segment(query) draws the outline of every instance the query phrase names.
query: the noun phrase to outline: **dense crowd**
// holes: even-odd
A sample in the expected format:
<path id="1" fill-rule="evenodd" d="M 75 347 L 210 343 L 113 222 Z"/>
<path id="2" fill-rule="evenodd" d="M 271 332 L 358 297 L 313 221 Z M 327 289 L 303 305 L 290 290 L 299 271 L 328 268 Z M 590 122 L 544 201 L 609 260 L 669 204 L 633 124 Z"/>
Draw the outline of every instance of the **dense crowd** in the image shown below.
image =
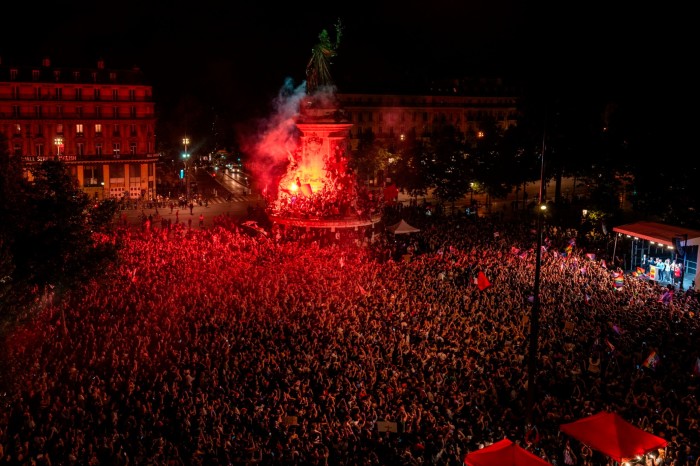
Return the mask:
<path id="1" fill-rule="evenodd" d="M 605 465 L 613 462 L 562 434 L 558 426 L 604 410 L 616 412 L 631 423 L 668 440 L 665 464 L 700 466 L 699 381 L 691 369 L 699 354 L 698 301 L 694 292 L 676 292 L 672 300 L 659 300 L 664 288 L 643 278 L 625 275 L 624 286 L 614 282 L 612 261 L 591 260 L 580 247 L 560 255 L 577 231 L 547 227 L 541 266 L 539 356 L 532 427 L 525 426 L 529 326 L 537 241 L 530 224 L 434 216 L 417 222 L 421 232 L 395 238 L 380 231 L 337 232 L 332 236 L 300 230 L 275 230 L 268 235 L 239 228 L 233 219 L 219 219 L 211 229 L 133 229 L 112 240 L 124 242 L 118 263 L 92 282 L 58 296 L 37 295 L 38 316 L 2 341 L 3 363 L 0 416 L 0 464 L 151 465 L 305 464 L 314 465 L 462 465 L 467 453 L 506 437 L 553 464 L 564 464 L 564 452 L 578 464 Z M 491 285 L 482 289 L 473 280 L 481 271 Z M 661 358 L 655 365 L 643 364 L 653 351 Z"/>

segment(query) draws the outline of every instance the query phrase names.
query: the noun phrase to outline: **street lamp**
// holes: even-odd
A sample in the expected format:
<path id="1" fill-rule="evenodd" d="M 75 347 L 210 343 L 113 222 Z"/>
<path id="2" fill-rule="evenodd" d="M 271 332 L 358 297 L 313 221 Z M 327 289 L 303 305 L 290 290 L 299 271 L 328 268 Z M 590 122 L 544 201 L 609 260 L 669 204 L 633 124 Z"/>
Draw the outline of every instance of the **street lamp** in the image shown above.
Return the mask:
<path id="1" fill-rule="evenodd" d="M 188 146 L 190 142 L 189 137 L 185 137 L 181 140 L 184 146 L 184 152 L 182 156 L 185 162 L 185 172 L 186 194 L 186 199 L 188 203 L 190 199 L 190 192 L 189 169 L 189 161 L 190 155 L 188 152 Z"/>
<path id="2" fill-rule="evenodd" d="M 54 143 L 56 147 L 56 157 L 59 158 L 60 158 L 61 153 L 61 149 L 63 145 L 63 138 L 59 136 L 54 139 Z"/>
<path id="3" fill-rule="evenodd" d="M 533 429 L 535 425 L 534 418 L 535 384 L 538 355 L 538 343 L 540 304 L 540 286 L 541 264 L 542 242 L 542 217 L 547 207 L 544 201 L 545 196 L 544 164 L 546 127 L 543 135 L 540 165 L 540 178 L 539 201 L 536 216 L 537 239 L 536 262 L 534 282 L 533 299 L 530 320 L 530 332 L 528 358 L 528 371 L 526 409 L 526 420 L 527 424 L 526 429 Z"/>

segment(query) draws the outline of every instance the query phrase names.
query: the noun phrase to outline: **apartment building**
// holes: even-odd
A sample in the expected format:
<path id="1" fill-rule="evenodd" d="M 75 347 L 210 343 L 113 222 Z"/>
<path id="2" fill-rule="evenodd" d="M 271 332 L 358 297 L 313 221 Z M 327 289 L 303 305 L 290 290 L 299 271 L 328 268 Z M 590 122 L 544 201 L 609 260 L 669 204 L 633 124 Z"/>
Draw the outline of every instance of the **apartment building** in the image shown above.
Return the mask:
<path id="1" fill-rule="evenodd" d="M 158 156 L 155 150 L 155 115 L 152 87 L 146 83 L 143 75 L 138 68 L 127 70 L 106 69 L 104 60 L 99 60 L 94 68 L 69 68 L 52 66 L 49 57 L 36 66 L 16 66 L 0 61 L 0 131 L 7 137 L 9 154 L 21 157 L 27 178 L 31 178 L 30 166 L 50 158 L 64 161 L 81 188 L 93 198 L 138 198 L 151 199 L 156 197 L 156 164 Z"/>
<path id="2" fill-rule="evenodd" d="M 353 125 L 350 136 L 351 145 L 355 149 L 364 134 L 371 133 L 376 140 L 400 140 L 406 137 L 429 138 L 437 126 L 452 125 L 463 138 L 478 137 L 492 122 L 504 130 L 517 123 L 517 89 L 506 85 L 499 79 L 472 79 L 450 80 L 432 83 L 423 90 L 409 93 L 338 93 L 337 98 L 347 117 Z"/>

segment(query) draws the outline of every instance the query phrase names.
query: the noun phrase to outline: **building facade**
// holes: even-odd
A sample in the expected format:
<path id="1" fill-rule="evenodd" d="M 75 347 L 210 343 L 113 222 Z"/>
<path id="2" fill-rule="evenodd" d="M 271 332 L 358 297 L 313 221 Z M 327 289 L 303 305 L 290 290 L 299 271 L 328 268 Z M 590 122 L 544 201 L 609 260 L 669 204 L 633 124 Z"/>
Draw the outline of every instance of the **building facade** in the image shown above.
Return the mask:
<path id="1" fill-rule="evenodd" d="M 451 80 L 426 87 L 427 92 L 397 93 L 338 93 L 337 98 L 347 117 L 353 125 L 350 136 L 351 145 L 355 150 L 362 136 L 371 133 L 376 140 L 400 140 L 407 137 L 420 139 L 430 138 L 437 126 L 451 125 L 456 128 L 460 136 L 464 138 L 477 137 L 488 127 L 493 124 L 504 130 L 517 123 L 517 89 L 505 86 L 500 79 Z"/>
<path id="2" fill-rule="evenodd" d="M 123 70 L 106 70 L 104 61 L 100 60 L 95 68 L 65 68 L 52 66 L 49 58 L 44 58 L 40 66 L 16 66 L 0 62 L 0 132 L 6 136 L 11 156 L 21 157 L 27 178 L 31 179 L 30 166 L 48 159 L 58 159 L 64 161 L 82 189 L 94 199 L 114 198 L 151 199 L 156 197 L 156 163 L 159 157 L 155 150 L 155 128 L 156 120 L 152 89 L 139 69 Z"/>

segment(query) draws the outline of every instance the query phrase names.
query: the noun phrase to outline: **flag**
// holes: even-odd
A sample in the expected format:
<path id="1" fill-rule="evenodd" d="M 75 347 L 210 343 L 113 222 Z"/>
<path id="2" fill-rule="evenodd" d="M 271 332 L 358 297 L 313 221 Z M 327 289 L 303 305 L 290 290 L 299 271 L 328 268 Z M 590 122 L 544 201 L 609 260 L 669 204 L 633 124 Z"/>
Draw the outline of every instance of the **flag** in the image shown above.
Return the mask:
<path id="1" fill-rule="evenodd" d="M 491 284 L 484 273 L 481 270 L 478 274 L 477 279 L 477 285 L 481 291 L 482 291 L 491 286 Z"/>
<path id="2" fill-rule="evenodd" d="M 522 251 L 519 255 L 518 257 L 522 259 L 526 259 L 528 254 L 527 251 Z"/>
<path id="3" fill-rule="evenodd" d="M 358 287 L 359 291 L 362 295 L 366 295 L 368 294 L 366 290 L 363 288 L 361 284 L 358 284 Z"/>
<path id="4" fill-rule="evenodd" d="M 617 324 L 614 324 L 612 327 L 613 331 L 619 335 L 621 334 L 621 330 Z"/>
<path id="5" fill-rule="evenodd" d="M 602 267 L 607 269 L 607 265 L 605 260 L 601 260 L 601 265 Z"/>
<path id="6" fill-rule="evenodd" d="M 697 357 L 695 362 L 694 363 L 692 373 L 693 371 L 693 375 L 698 376 L 700 376 L 700 357 Z"/>
<path id="7" fill-rule="evenodd" d="M 671 302 L 673 298 L 674 292 L 672 289 L 667 289 L 659 298 L 658 302 L 660 302 L 664 304 L 667 304 Z"/>
<path id="8" fill-rule="evenodd" d="M 527 301 L 531 303 L 534 303 L 534 295 L 530 295 L 529 297 L 528 295 Z"/>
<path id="9" fill-rule="evenodd" d="M 645 367 L 655 371 L 657 366 L 658 366 L 660 359 L 658 355 L 655 351 L 652 350 L 648 357 L 645 360 L 642 365 Z"/>
<path id="10" fill-rule="evenodd" d="M 621 275 L 619 275 L 614 278 L 614 285 L 617 289 L 621 289 L 624 285 L 624 277 Z"/>
<path id="11" fill-rule="evenodd" d="M 607 346 L 608 347 L 610 352 L 614 352 L 615 350 L 615 346 L 606 338 L 605 342 Z"/>
<path id="12" fill-rule="evenodd" d="M 591 306 L 592 306 L 591 299 L 590 295 L 586 294 L 585 293 L 585 297 L 584 297 L 586 305 Z"/>
<path id="13" fill-rule="evenodd" d="M 585 256 L 589 259 L 593 261 L 594 260 L 595 260 L 596 255 L 593 253 L 587 253 Z"/>
<path id="14" fill-rule="evenodd" d="M 513 246 L 510 251 L 512 254 L 517 255 L 519 254 L 520 250 L 520 249 Z"/>
<path id="15" fill-rule="evenodd" d="M 645 269 L 642 267 L 637 267 L 636 270 L 637 274 L 642 275 L 646 274 L 645 273 Z"/>

